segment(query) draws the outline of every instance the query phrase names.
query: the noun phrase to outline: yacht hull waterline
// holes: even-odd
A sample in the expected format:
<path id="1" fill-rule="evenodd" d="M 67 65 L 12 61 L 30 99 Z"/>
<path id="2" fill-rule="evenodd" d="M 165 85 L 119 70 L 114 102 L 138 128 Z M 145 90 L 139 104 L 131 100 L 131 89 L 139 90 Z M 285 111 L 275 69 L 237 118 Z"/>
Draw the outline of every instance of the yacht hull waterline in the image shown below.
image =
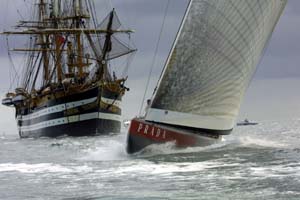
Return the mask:
<path id="1" fill-rule="evenodd" d="M 141 118 L 136 118 L 131 121 L 130 126 L 128 133 L 127 140 L 127 145 L 126 149 L 129 154 L 136 153 L 153 144 L 162 144 L 170 142 L 173 142 L 176 148 L 181 148 L 201 146 L 207 146 L 221 142 L 223 134 L 230 134 L 231 130 L 226 131 L 204 130 L 205 129 L 199 130 L 173 126 L 168 125 L 149 122 Z"/>

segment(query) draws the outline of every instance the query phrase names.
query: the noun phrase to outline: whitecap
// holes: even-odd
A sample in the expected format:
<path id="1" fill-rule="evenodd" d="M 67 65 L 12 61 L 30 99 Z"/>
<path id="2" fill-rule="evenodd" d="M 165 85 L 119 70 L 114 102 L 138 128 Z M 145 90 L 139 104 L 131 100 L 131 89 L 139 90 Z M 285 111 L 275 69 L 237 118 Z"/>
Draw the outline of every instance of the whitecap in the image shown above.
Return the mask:
<path id="1" fill-rule="evenodd" d="M 16 171 L 22 173 L 63 173 L 82 172 L 87 172 L 92 171 L 92 168 L 91 168 L 87 166 L 80 166 L 68 167 L 56 164 L 50 163 L 26 164 L 28 163 L 2 163 L 4 164 L 0 164 L 0 172 L 9 172 Z"/>
<path id="2" fill-rule="evenodd" d="M 102 137 L 101 140 L 96 141 L 96 142 L 83 151 L 85 153 L 79 158 L 77 158 L 77 160 L 86 161 L 107 161 L 124 160 L 128 159 L 128 156 L 125 149 L 125 140 L 124 135 L 117 135 L 119 136 L 107 137 Z"/>

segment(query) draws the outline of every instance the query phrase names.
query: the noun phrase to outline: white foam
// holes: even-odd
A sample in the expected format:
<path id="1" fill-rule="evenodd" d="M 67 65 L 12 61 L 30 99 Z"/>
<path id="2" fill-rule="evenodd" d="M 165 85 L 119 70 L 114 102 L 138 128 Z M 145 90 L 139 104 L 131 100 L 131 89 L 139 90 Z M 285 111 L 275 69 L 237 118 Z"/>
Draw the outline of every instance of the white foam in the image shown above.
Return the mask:
<path id="1" fill-rule="evenodd" d="M 174 163 L 166 163 L 168 162 L 160 163 L 155 163 L 148 161 L 140 161 L 138 164 L 135 160 L 135 164 L 129 163 L 126 165 L 122 167 L 114 169 L 113 172 L 115 174 L 125 175 L 132 174 L 138 174 L 143 175 L 147 174 L 152 175 L 159 175 L 161 176 L 168 175 L 176 173 L 189 172 L 202 172 L 213 168 L 224 167 L 231 167 L 238 166 L 238 164 L 227 164 L 223 162 L 215 160 L 215 161 L 190 162 Z"/>
<path id="2" fill-rule="evenodd" d="M 165 155 L 178 154 L 195 153 L 200 152 L 213 151 L 218 150 L 225 147 L 229 144 L 227 141 L 222 139 L 222 141 L 216 143 L 211 145 L 206 146 L 190 147 L 182 148 L 178 148 L 176 147 L 174 142 L 170 142 L 162 144 L 153 144 L 148 146 L 140 152 L 139 151 L 136 155 L 139 157 L 146 157 L 158 155 Z"/>
<path id="3" fill-rule="evenodd" d="M 128 156 L 125 149 L 125 139 L 122 134 L 121 136 L 115 136 L 111 137 L 103 138 L 96 143 L 88 149 L 84 150 L 85 155 L 79 158 L 78 159 L 78 160 L 87 161 L 108 161 L 123 160 L 128 159 Z"/>
<path id="4" fill-rule="evenodd" d="M 295 166 L 291 164 L 286 164 L 288 165 L 278 165 L 276 166 L 272 165 L 264 167 L 252 167 L 250 168 L 251 172 L 252 175 L 257 177 L 258 178 L 263 178 L 263 179 L 267 177 L 285 177 L 287 176 L 300 177 L 300 166 Z"/>
<path id="5" fill-rule="evenodd" d="M 100 147 L 99 147 L 95 149 L 90 149 L 86 150 L 86 155 L 80 158 L 78 158 L 78 160 L 87 161 L 108 161 L 123 160 L 127 159 L 127 155 L 126 153 L 123 145 L 117 144 L 117 145 L 109 147 L 110 148 Z"/>
<path id="6" fill-rule="evenodd" d="M 0 172 L 7 172 L 16 171 L 22 173 L 62 173 L 81 172 L 87 172 L 92 170 L 93 169 L 87 166 L 86 166 L 66 167 L 61 165 L 49 163 L 30 164 L 22 163 L 16 163 L 18 164 L 10 163 L 3 163 L 5 164 L 0 164 Z"/>
<path id="7" fill-rule="evenodd" d="M 242 146 L 251 146 L 262 147 L 277 148 L 281 148 L 286 147 L 286 144 L 280 142 L 270 138 L 266 138 L 260 137 L 261 138 L 250 136 L 245 136 L 243 137 L 237 137 L 235 138 L 238 143 Z"/>

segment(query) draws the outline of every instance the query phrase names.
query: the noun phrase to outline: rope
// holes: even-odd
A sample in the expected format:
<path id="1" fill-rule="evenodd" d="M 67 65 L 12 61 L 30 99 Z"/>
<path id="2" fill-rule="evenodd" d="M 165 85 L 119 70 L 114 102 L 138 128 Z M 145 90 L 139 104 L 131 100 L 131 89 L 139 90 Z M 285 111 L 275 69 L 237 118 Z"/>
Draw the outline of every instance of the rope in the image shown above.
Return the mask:
<path id="1" fill-rule="evenodd" d="M 168 0 L 167 5 L 165 9 L 163 21 L 160 32 L 159 37 L 157 42 L 155 51 L 153 59 L 151 65 L 147 81 L 146 88 L 145 92 L 144 93 L 141 105 L 139 112 L 140 117 L 141 115 L 141 113 L 144 106 L 144 102 L 148 91 L 149 89 L 150 81 L 153 71 L 155 62 L 156 62 L 157 53 L 158 53 L 159 46 L 164 29 L 164 27 L 168 11 L 170 2 L 170 0 Z"/>
<path id="2" fill-rule="evenodd" d="M 110 10 L 114 9 L 113 8 L 113 5 L 111 0 L 108 0 L 109 6 L 110 6 Z"/>
<path id="3" fill-rule="evenodd" d="M 125 67 L 122 73 L 121 77 L 129 76 L 128 75 L 129 68 L 131 67 L 131 65 L 132 61 L 135 55 L 135 52 L 131 53 L 131 54 L 127 56 Z"/>
<path id="4" fill-rule="evenodd" d="M 122 75 L 120 76 L 124 77 L 128 75 L 128 72 L 134 56 L 135 56 L 136 52 L 134 52 L 130 53 L 127 57 L 125 63 L 126 61 L 125 67 L 122 72 Z M 130 48 L 131 46 L 132 43 L 132 49 L 136 49 L 135 45 L 134 44 L 131 40 L 131 36 L 132 35 L 128 34 L 128 43 L 126 43 L 126 46 Z"/>
<path id="5" fill-rule="evenodd" d="M 11 75 L 10 86 L 9 90 L 11 90 L 12 86 L 15 84 L 16 80 L 19 81 L 19 77 L 20 78 L 15 66 L 13 61 L 12 56 L 9 49 L 9 41 L 7 36 L 6 39 L 7 51 L 9 59 L 9 60 L 13 69 L 15 74 L 14 77 Z"/>

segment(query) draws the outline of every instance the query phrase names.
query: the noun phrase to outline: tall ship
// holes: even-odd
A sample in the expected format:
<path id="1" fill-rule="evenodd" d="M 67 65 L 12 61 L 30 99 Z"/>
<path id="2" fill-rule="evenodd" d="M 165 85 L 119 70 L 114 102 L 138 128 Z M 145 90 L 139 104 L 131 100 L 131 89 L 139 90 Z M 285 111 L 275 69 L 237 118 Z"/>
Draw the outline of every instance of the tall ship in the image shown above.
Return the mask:
<path id="1" fill-rule="evenodd" d="M 136 51 L 129 42 L 124 42 L 120 39 L 128 36 L 134 31 L 121 28 L 121 24 L 114 8 L 102 22 L 98 23 L 95 4 L 92 0 L 32 0 L 33 11 L 30 19 L 20 21 L 16 26 L 16 30 L 3 32 L 2 35 L 22 35 L 28 36 L 28 46 L 24 48 L 8 49 L 19 52 L 23 52 L 26 56 L 19 85 L 15 90 L 8 93 L 2 101 L 3 105 L 14 107 L 16 111 L 15 115 L 19 132 L 20 138 L 33 137 L 56 137 L 64 135 L 73 136 L 90 136 L 102 134 L 116 133 L 120 132 L 121 122 L 121 101 L 123 96 L 128 89 L 125 85 L 127 79 L 126 75 L 118 77 L 110 61 L 131 54 Z"/>
<path id="2" fill-rule="evenodd" d="M 210 145 L 220 141 L 223 135 L 230 134 L 235 125 L 243 97 L 275 27 L 288 0 L 190 0 L 176 38 L 159 81 L 153 95 L 145 116 L 136 118 L 131 121 L 127 141 L 127 152 L 135 153 L 152 144 L 159 144 L 173 141 L 177 147 L 202 146 Z"/>

